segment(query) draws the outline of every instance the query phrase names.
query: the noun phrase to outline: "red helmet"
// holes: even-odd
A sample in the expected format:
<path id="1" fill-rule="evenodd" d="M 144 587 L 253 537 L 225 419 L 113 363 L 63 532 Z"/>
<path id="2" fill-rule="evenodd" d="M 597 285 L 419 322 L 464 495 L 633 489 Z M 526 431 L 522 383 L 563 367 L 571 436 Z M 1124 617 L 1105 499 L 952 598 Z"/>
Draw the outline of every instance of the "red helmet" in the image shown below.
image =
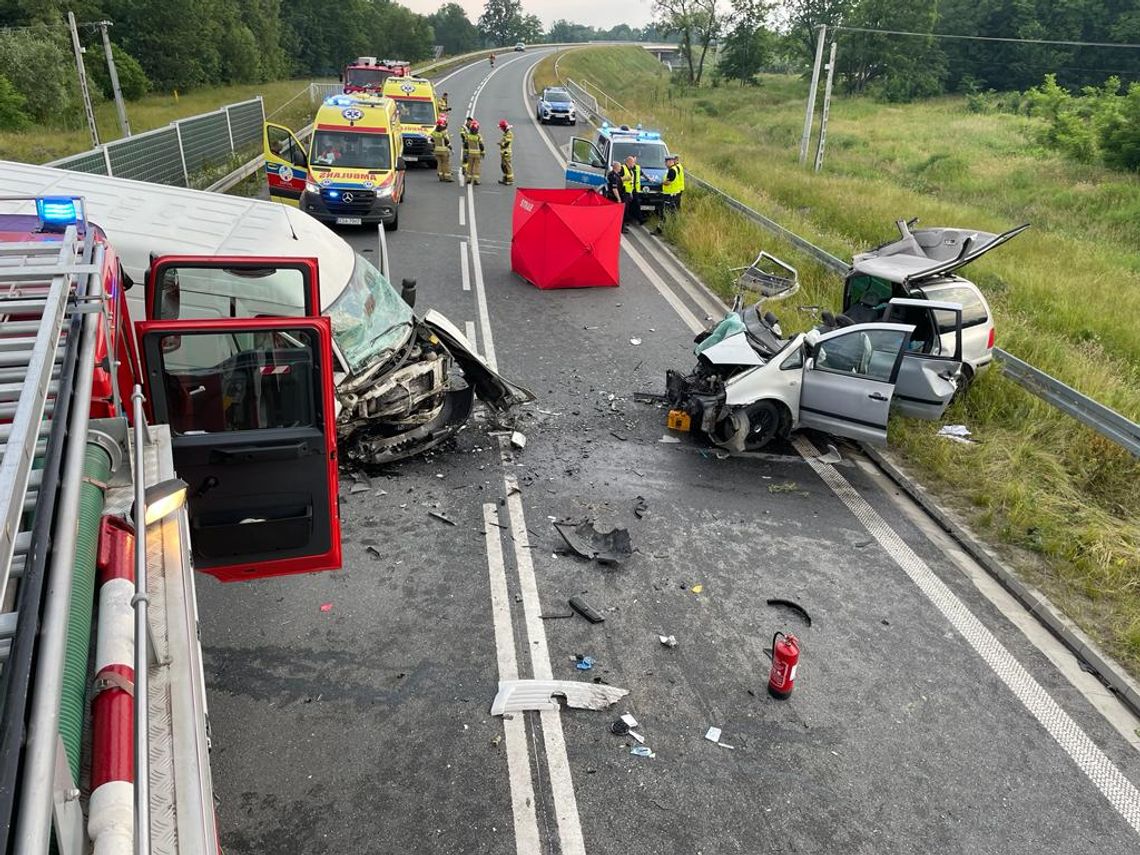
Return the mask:
<path id="1" fill-rule="evenodd" d="M 505 131 L 510 128 L 510 126 L 506 119 L 501 119 L 498 126 L 501 130 Z"/>
<path id="2" fill-rule="evenodd" d="M 479 124 L 477 120 L 472 119 L 469 127 L 472 132 L 478 132 L 479 128 Z"/>
<path id="3" fill-rule="evenodd" d="M 441 115 L 437 120 L 436 127 L 442 129 L 447 127 L 447 120 L 446 116 Z"/>

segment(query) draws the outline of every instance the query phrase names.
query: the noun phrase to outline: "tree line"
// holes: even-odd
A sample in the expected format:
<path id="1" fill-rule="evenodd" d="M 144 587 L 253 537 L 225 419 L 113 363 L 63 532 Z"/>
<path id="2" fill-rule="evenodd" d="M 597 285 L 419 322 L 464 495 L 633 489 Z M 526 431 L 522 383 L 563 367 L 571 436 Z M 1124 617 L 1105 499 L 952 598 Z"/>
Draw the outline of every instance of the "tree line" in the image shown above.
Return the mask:
<path id="1" fill-rule="evenodd" d="M 709 49 L 718 46 L 715 76 L 751 84 L 761 70 L 809 67 L 814 58 L 819 25 L 828 25 L 837 44 L 837 82 L 847 92 L 868 93 L 897 102 L 951 91 L 1022 90 L 1038 83 L 1050 72 L 1061 86 L 1072 89 L 1099 83 L 1112 74 L 1126 83 L 1140 79 L 1140 49 L 1056 44 L 1042 42 L 1140 43 L 1140 1 L 1126 0 L 942 0 L 936 3 L 915 3 L 910 0 L 654 0 L 658 29 L 678 37 L 683 51 L 685 82 L 699 84 L 707 73 Z M 1001 37 L 1012 41 L 983 41 L 965 37 Z"/>
<path id="2" fill-rule="evenodd" d="M 135 100 L 150 91 L 182 91 L 209 85 L 263 82 L 291 77 L 335 76 L 351 58 L 363 55 L 397 58 L 415 62 L 431 57 L 437 45 L 450 55 L 486 47 L 554 40 L 628 39 L 657 38 L 652 27 L 641 30 L 622 25 L 606 32 L 560 20 L 548 32 L 539 18 L 523 10 L 520 0 L 487 0 L 483 15 L 474 24 L 460 5 L 447 1 L 432 15 L 420 15 L 391 0 L 178 0 L 0 0 L 0 129 L 19 129 L 33 125 L 77 127 L 82 115 L 65 13 L 74 11 L 87 54 L 85 63 L 95 96 L 112 97 L 97 22 L 108 20 L 118 75 L 126 98 Z"/>

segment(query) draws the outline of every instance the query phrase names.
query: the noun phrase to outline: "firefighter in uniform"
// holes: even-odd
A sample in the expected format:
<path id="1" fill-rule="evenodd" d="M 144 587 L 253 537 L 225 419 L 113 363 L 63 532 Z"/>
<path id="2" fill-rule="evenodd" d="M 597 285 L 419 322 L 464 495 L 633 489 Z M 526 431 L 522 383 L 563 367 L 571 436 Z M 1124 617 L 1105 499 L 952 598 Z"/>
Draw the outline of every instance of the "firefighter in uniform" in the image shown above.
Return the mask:
<path id="1" fill-rule="evenodd" d="M 451 141 L 446 129 L 447 125 L 446 118 L 441 116 L 437 121 L 435 129 L 431 135 L 433 143 L 433 153 L 437 163 L 437 173 L 440 182 L 449 182 L 453 181 L 450 165 Z"/>
<path id="2" fill-rule="evenodd" d="M 449 112 L 450 108 L 448 100 L 448 92 L 443 92 L 437 100 L 437 111 L 441 113 Z"/>
<path id="3" fill-rule="evenodd" d="M 512 153 L 513 135 L 512 126 L 503 118 L 499 123 L 499 127 L 502 133 L 499 144 L 501 159 L 502 178 L 498 182 L 507 186 L 514 183 L 512 160 Z"/>
<path id="4" fill-rule="evenodd" d="M 479 130 L 479 123 L 472 118 L 463 134 L 463 145 L 465 169 L 465 176 L 468 181 L 477 185 L 480 183 L 480 172 L 481 162 L 485 152 L 484 142 Z"/>
<path id="5" fill-rule="evenodd" d="M 674 215 L 680 210 L 682 196 L 685 188 L 684 175 L 684 169 L 676 155 L 670 155 L 665 158 L 667 170 L 662 186 L 662 192 L 665 198 L 662 206 L 661 219 L 654 232 L 661 235 L 664 219 Z"/>

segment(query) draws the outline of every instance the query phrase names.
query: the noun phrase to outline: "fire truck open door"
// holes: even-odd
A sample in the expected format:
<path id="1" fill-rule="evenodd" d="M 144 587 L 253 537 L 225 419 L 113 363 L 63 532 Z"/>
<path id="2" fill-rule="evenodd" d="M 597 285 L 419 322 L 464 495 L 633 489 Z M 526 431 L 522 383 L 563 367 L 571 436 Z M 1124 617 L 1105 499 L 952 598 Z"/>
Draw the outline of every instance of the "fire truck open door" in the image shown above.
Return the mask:
<path id="1" fill-rule="evenodd" d="M 334 569 L 341 566 L 331 321 L 319 315 L 316 262 L 305 259 L 162 258 L 154 261 L 147 279 L 147 320 L 138 325 L 149 402 L 154 421 L 170 425 L 175 471 L 187 483 L 191 543 L 196 567 L 225 581 Z"/>

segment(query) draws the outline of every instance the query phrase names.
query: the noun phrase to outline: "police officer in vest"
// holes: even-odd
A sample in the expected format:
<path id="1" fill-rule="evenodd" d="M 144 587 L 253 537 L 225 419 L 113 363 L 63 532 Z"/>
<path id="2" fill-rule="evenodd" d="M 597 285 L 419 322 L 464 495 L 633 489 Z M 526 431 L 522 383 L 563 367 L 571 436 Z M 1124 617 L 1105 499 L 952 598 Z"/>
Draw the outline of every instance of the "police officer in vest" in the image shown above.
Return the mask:
<path id="1" fill-rule="evenodd" d="M 483 139 L 479 131 L 479 125 L 477 121 L 471 118 L 462 135 L 464 158 L 465 176 L 468 181 L 476 185 L 480 184 L 480 176 L 481 162 L 485 152 L 485 147 Z"/>
<path id="2" fill-rule="evenodd" d="M 628 195 L 625 190 L 625 167 L 620 161 L 614 161 L 605 177 L 606 183 L 603 193 L 608 199 L 621 204 L 625 207 L 621 229 L 622 233 L 628 233 L 627 221 L 628 215 Z"/>
<path id="3" fill-rule="evenodd" d="M 502 133 L 499 143 L 501 161 L 502 177 L 499 181 L 500 184 L 509 185 L 514 183 L 512 160 L 513 131 L 511 126 L 505 118 L 499 121 L 499 127 Z"/>
<path id="4" fill-rule="evenodd" d="M 446 117 L 441 116 L 437 121 L 435 129 L 431 135 L 433 143 L 433 152 L 437 165 L 437 173 L 440 182 L 449 182 L 453 181 L 450 165 L 451 141 L 446 129 L 447 125 Z"/>
<path id="5" fill-rule="evenodd" d="M 682 197 L 685 188 L 684 175 L 684 170 L 677 155 L 671 154 L 665 158 L 667 170 L 662 186 L 664 201 L 661 214 L 663 222 L 666 217 L 674 215 L 680 210 Z M 655 230 L 655 234 L 661 234 L 663 225 L 660 221 Z"/>
<path id="6" fill-rule="evenodd" d="M 623 185 L 627 195 L 627 211 L 626 222 L 644 223 L 644 217 L 641 210 L 641 170 L 635 155 L 628 155 L 623 166 Z"/>

